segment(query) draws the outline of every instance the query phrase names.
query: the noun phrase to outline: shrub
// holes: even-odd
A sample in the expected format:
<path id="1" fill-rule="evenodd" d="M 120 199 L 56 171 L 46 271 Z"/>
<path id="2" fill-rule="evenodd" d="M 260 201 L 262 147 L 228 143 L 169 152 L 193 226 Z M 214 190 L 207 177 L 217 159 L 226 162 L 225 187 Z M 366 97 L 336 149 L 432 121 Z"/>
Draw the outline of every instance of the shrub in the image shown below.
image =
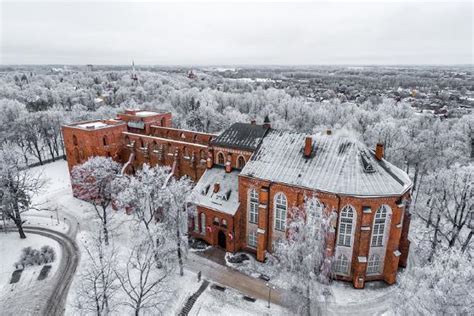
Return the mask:
<path id="1" fill-rule="evenodd" d="M 32 249 L 31 247 L 25 247 L 22 251 L 19 261 L 14 264 L 15 267 L 24 267 L 38 265 L 42 265 L 53 262 L 56 258 L 55 252 L 53 248 L 46 245 L 42 247 L 41 246 L 40 250 L 36 249 Z"/>

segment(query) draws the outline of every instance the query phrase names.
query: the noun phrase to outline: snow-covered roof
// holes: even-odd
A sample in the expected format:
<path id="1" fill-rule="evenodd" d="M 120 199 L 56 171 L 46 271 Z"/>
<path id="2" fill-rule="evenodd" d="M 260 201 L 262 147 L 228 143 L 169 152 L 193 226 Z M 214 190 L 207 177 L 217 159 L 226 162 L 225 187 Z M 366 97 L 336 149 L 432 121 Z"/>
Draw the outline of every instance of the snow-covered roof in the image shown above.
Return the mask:
<path id="1" fill-rule="evenodd" d="M 145 117 L 157 115 L 160 113 L 149 111 L 138 111 L 137 113 L 136 111 L 136 116 Z"/>
<path id="2" fill-rule="evenodd" d="M 88 129 L 96 129 L 105 127 L 109 126 L 109 125 L 101 121 L 97 121 L 93 122 L 88 122 L 76 125 L 76 127 Z"/>
<path id="3" fill-rule="evenodd" d="M 217 166 L 211 169 L 207 169 L 198 182 L 193 190 L 193 194 L 190 196 L 190 200 L 188 201 L 197 205 L 234 216 L 237 211 L 239 206 L 238 191 L 238 177 L 239 171 L 233 171 L 229 173 L 226 173 L 224 168 L 218 167 Z M 218 192 L 214 194 L 214 184 L 219 183 L 220 188 Z"/>
<path id="4" fill-rule="evenodd" d="M 311 156 L 307 159 L 303 153 L 306 135 L 298 133 L 275 130 L 270 130 L 265 137 L 259 148 L 253 155 L 242 171 L 241 175 L 327 192 L 355 196 L 384 196 L 399 195 L 405 192 L 412 186 L 412 182 L 406 173 L 383 159 L 378 161 L 372 152 L 363 144 L 353 137 L 336 132 L 331 135 L 324 135 L 320 134 L 312 136 L 313 147 Z"/>
<path id="5" fill-rule="evenodd" d="M 232 125 L 211 142 L 212 145 L 225 147 L 237 149 L 241 149 L 253 151 L 257 148 L 262 139 L 265 135 L 268 129 L 260 125 L 244 123 L 235 123 Z"/>

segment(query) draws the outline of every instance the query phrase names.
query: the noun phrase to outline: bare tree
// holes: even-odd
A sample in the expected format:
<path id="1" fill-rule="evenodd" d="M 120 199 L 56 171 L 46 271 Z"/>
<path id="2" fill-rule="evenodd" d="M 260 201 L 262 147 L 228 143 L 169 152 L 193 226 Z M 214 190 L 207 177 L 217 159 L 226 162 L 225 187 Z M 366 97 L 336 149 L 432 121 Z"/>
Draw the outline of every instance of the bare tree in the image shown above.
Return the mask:
<path id="1" fill-rule="evenodd" d="M 166 300 L 166 291 L 165 286 L 171 271 L 172 265 L 166 262 L 166 258 L 162 258 L 160 266 L 158 268 L 155 259 L 155 250 L 152 244 L 148 240 L 140 242 L 133 246 L 129 257 L 125 267 L 122 271 L 116 270 L 116 274 L 126 298 L 123 304 L 133 309 L 136 316 L 140 315 L 140 313 L 146 310 L 152 310 L 155 312 L 160 312 L 160 307 Z"/>
<path id="2" fill-rule="evenodd" d="M 465 251 L 472 239 L 472 230 L 468 227 L 473 211 L 473 193 L 472 189 L 473 171 L 472 167 L 458 167 L 454 169 L 442 169 L 433 174 L 428 177 L 424 192 L 425 202 L 425 207 L 418 212 L 418 216 L 432 232 L 430 236 L 430 253 L 427 260 L 431 261 L 437 250 L 438 246 L 442 245 L 448 248 L 457 248 Z"/>
<path id="3" fill-rule="evenodd" d="M 107 211 L 113 200 L 113 189 L 119 189 L 116 185 L 112 186 L 112 182 L 116 177 L 120 170 L 120 164 L 114 161 L 110 158 L 100 157 L 92 157 L 83 164 L 74 167 L 71 176 L 71 180 L 75 196 L 89 202 L 93 205 L 97 218 L 101 221 L 104 233 L 104 239 L 106 246 L 109 240 L 108 223 L 108 216 Z"/>
<path id="4" fill-rule="evenodd" d="M 106 248 L 102 240 L 102 234 L 99 230 L 99 237 L 93 238 L 90 245 L 83 245 L 87 256 L 84 265 L 84 269 L 80 275 L 80 285 L 77 290 L 77 308 L 84 311 L 98 315 L 108 315 L 116 306 L 115 297 L 116 291 L 120 288 L 117 277 L 115 273 L 115 269 L 118 263 L 117 258 L 117 249 L 113 243 Z"/>
<path id="5" fill-rule="evenodd" d="M 6 216 L 14 222 L 22 239 L 26 238 L 23 228 L 24 221 L 21 214 L 30 210 L 46 210 L 39 205 L 34 203 L 32 198 L 39 193 L 45 184 L 45 180 L 41 178 L 41 174 L 36 174 L 22 167 L 21 158 L 21 154 L 9 148 L 2 147 L 0 150 L 0 200 L 3 212 Z"/>

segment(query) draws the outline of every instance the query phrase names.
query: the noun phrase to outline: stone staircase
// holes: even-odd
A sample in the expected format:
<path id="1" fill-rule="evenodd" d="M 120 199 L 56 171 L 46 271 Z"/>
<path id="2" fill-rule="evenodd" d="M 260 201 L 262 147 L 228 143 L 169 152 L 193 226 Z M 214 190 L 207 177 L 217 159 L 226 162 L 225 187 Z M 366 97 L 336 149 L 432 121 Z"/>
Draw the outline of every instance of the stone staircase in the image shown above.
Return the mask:
<path id="1" fill-rule="evenodd" d="M 181 316 L 187 316 L 191 310 L 194 304 L 198 298 L 205 290 L 208 286 L 209 285 L 209 281 L 205 280 L 204 279 L 200 287 L 194 294 L 189 297 L 186 303 L 183 308 L 178 315 Z"/>

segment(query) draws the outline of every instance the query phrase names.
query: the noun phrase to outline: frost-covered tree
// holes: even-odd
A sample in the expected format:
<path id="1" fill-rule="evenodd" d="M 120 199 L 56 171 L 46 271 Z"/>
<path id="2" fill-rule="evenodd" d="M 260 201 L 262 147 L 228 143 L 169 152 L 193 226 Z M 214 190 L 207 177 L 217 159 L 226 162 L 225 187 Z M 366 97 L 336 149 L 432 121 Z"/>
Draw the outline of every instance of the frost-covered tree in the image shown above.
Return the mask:
<path id="1" fill-rule="evenodd" d="M 315 197 L 312 197 L 307 200 L 302 208 L 293 208 L 289 217 L 289 222 L 287 230 L 287 238 L 279 240 L 275 246 L 275 255 L 278 259 L 282 270 L 288 272 L 291 279 L 287 281 L 304 294 L 306 301 L 303 312 L 308 315 L 312 315 L 315 303 L 323 293 L 321 289 L 329 283 L 332 265 L 332 258 L 327 249 L 327 241 L 334 236 L 334 224 L 337 214 L 328 209 Z"/>
<path id="2" fill-rule="evenodd" d="M 432 262 L 419 266 L 411 267 L 407 272 L 400 274 L 399 285 L 393 303 L 393 307 L 397 314 L 404 315 L 466 315 L 471 314 L 474 307 L 474 301 L 472 297 L 472 290 L 474 283 L 474 266 L 471 258 L 466 253 L 462 253 L 458 250 L 452 249 L 448 251 L 441 251 L 436 254 Z"/>
<path id="3" fill-rule="evenodd" d="M 101 221 L 104 234 L 104 241 L 107 246 L 109 239 L 108 222 L 109 220 L 108 209 L 113 200 L 114 191 L 119 189 L 117 185 L 112 185 L 112 183 L 119 173 L 121 169 L 121 165 L 110 158 L 102 157 L 92 157 L 84 163 L 73 168 L 71 175 L 71 181 L 74 193 L 76 197 L 91 203 L 93 206 L 98 219 Z"/>
<path id="4" fill-rule="evenodd" d="M 431 261 L 437 252 L 438 248 L 453 248 L 460 249 L 463 253 L 470 245 L 473 232 L 469 227 L 474 206 L 473 189 L 474 170 L 473 166 L 453 166 L 453 169 L 442 169 L 428 176 L 423 194 L 423 200 L 424 206 L 419 208 L 417 215 L 424 223 L 428 231 L 428 248 L 431 249 L 427 259 Z"/>
<path id="5" fill-rule="evenodd" d="M 130 307 L 136 316 L 144 313 L 153 314 L 160 313 L 161 305 L 167 301 L 166 295 L 167 289 L 166 283 L 174 266 L 168 261 L 169 253 L 165 248 L 159 247 L 164 252 L 160 254 L 161 259 L 159 266 L 155 260 L 156 250 L 148 240 L 138 240 L 132 247 L 129 257 L 124 267 L 118 268 L 115 272 L 120 284 L 122 290 L 125 295 L 125 299 L 123 305 Z"/>
<path id="6" fill-rule="evenodd" d="M 41 206 L 33 202 L 33 197 L 40 193 L 46 182 L 39 173 L 34 173 L 24 168 L 21 162 L 21 154 L 14 150 L 2 146 L 0 149 L 0 205 L 3 213 L 14 222 L 22 239 L 26 238 L 23 228 L 24 221 L 22 218 L 22 214 L 30 210 L 46 210 Z"/>
<path id="7" fill-rule="evenodd" d="M 116 297 L 117 291 L 120 287 L 115 271 L 118 264 L 117 257 L 118 253 L 117 249 L 113 243 L 107 247 L 103 244 L 101 231 L 97 238 L 93 237 L 90 243 L 83 245 L 86 255 L 83 262 L 76 293 L 76 307 L 80 312 L 93 313 L 99 316 L 106 315 L 115 310 L 118 304 Z"/>

